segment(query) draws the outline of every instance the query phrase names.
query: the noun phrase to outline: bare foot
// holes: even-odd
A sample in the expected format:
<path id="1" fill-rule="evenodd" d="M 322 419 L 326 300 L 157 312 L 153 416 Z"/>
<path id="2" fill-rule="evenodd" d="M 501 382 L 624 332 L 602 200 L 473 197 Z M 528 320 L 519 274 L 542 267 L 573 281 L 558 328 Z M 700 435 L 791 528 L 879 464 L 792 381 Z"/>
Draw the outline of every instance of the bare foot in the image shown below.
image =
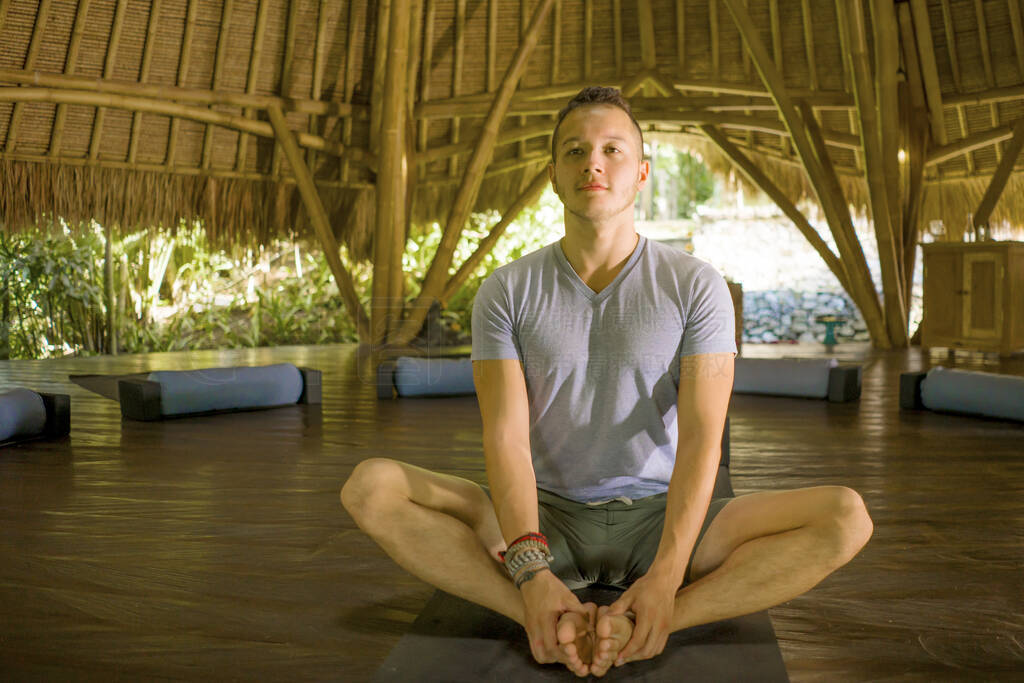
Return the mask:
<path id="1" fill-rule="evenodd" d="M 584 607 L 588 610 L 586 615 L 574 612 L 567 612 L 560 617 L 557 626 L 557 640 L 563 655 L 563 662 L 571 672 L 581 677 L 586 676 L 590 670 L 590 664 L 594 650 L 594 622 L 596 614 L 596 605 L 588 602 Z"/>
<path id="2" fill-rule="evenodd" d="M 596 677 L 602 677 L 615 662 L 618 654 L 631 638 L 635 624 L 627 615 L 607 615 L 609 607 L 603 606 L 598 609 L 597 616 L 596 632 L 597 642 L 589 672 Z"/>

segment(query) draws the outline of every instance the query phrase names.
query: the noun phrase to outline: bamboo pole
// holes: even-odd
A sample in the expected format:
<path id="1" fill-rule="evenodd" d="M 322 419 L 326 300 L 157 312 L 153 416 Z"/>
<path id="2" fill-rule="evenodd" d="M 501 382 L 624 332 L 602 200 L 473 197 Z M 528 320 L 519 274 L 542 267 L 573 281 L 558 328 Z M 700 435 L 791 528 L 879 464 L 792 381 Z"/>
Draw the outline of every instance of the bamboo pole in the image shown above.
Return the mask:
<path id="1" fill-rule="evenodd" d="M 550 162 L 550 150 L 534 152 L 523 158 L 516 157 L 502 162 L 491 164 L 483 174 L 483 179 L 489 179 L 510 172 L 535 167 L 539 164 Z M 461 178 L 452 178 L 445 173 L 425 178 L 419 181 L 420 185 L 440 186 L 461 184 Z"/>
<path id="2" fill-rule="evenodd" d="M 886 344 L 892 344 L 888 336 L 883 312 L 878 299 L 864 253 L 853 226 L 851 217 L 842 190 L 835 167 L 828 156 L 819 125 L 808 105 L 801 102 L 801 112 L 806 128 L 809 142 L 814 153 L 821 191 L 828 199 L 821 203 L 837 246 L 851 289 L 851 296 L 864 317 L 873 341 L 877 346 L 882 339 Z"/>
<path id="3" fill-rule="evenodd" d="M 64 74 L 73 75 L 77 68 L 78 57 L 80 52 L 82 37 L 85 29 L 90 0 L 80 0 L 76 10 L 75 21 L 70 40 L 69 48 L 65 61 Z M 51 158 L 57 158 L 60 154 L 63 132 L 68 108 L 63 104 L 58 104 L 56 109 L 55 120 L 51 137 L 49 152 Z"/>
<path id="4" fill-rule="evenodd" d="M 277 107 L 270 107 L 267 111 L 276 135 L 276 139 L 292 168 L 299 191 L 315 232 L 321 244 L 347 310 L 356 325 L 360 339 L 366 340 L 370 339 L 370 322 L 360 302 L 351 277 L 341 261 L 338 244 L 332 231 L 329 220 L 311 175 L 304 161 L 293 133 L 288 127 L 284 113 Z"/>
<path id="5" fill-rule="evenodd" d="M 376 195 L 376 228 L 374 239 L 373 303 L 371 310 L 371 343 L 375 349 L 383 344 L 398 325 L 402 308 L 401 292 L 392 290 L 395 283 L 394 272 L 402 269 L 401 255 L 404 250 L 406 191 L 405 126 L 408 46 L 409 42 L 409 0 L 392 0 L 388 29 L 383 97 L 381 103 L 380 159 Z M 396 242 L 404 248 L 395 250 Z"/>
<path id="6" fill-rule="evenodd" d="M 621 0 L 612 0 L 613 41 L 613 49 L 616 74 L 619 78 L 623 78 L 623 41 L 621 11 Z"/>
<path id="7" fill-rule="evenodd" d="M 1024 27 L 1022 27 L 1022 15 L 1019 0 L 1007 0 L 1011 31 L 1015 48 L 1015 53 L 1018 69 L 1018 76 L 1019 80 L 1024 81 Z"/>
<path id="8" fill-rule="evenodd" d="M 992 66 L 991 51 L 985 15 L 982 0 L 975 0 L 974 4 L 977 21 L 981 55 L 988 89 L 995 87 L 995 79 Z M 1000 125 L 1000 119 L 997 105 L 990 102 L 989 107 L 990 124 L 994 127 Z M 994 149 L 998 158 L 1000 152 L 1000 147 L 997 142 Z"/>
<path id="9" fill-rule="evenodd" d="M 357 9 L 365 6 L 359 3 L 351 2 L 349 6 L 347 37 L 346 58 L 344 72 L 344 99 L 346 103 L 350 103 L 353 97 L 355 84 L 355 77 L 354 64 L 356 52 L 356 27 Z M 347 145 L 351 144 L 352 129 L 353 123 L 350 117 L 343 121 L 342 142 Z M 339 167 L 339 176 L 342 182 L 347 182 L 349 174 L 349 165 L 347 160 L 343 160 Z"/>
<path id="10" fill-rule="evenodd" d="M 1024 118 L 1014 125 L 1012 137 L 977 209 L 974 214 L 974 220 L 975 226 L 987 226 L 992 213 L 1003 191 L 1024 146 Z"/>
<path id="11" fill-rule="evenodd" d="M 281 97 L 286 98 L 290 96 L 293 76 L 293 69 L 295 45 L 297 34 L 298 12 L 299 2 L 292 1 L 288 3 L 289 9 L 285 37 L 285 50 L 282 65 L 282 69 L 279 93 Z M 271 167 L 271 174 L 275 177 L 280 177 L 282 149 L 280 146 L 275 146 L 272 154 Z M 376 153 L 373 149 L 371 139 L 371 153 Z"/>
<path id="12" fill-rule="evenodd" d="M 117 338 L 115 304 L 113 281 L 114 274 L 112 249 L 113 235 L 112 225 L 108 223 L 104 227 L 104 261 L 103 280 L 107 350 L 110 355 L 117 356 Z"/>
<path id="13" fill-rule="evenodd" d="M 491 110 L 480 133 L 478 144 L 467 165 L 463 180 L 457 193 L 437 251 L 423 283 L 421 292 L 400 329 L 395 341 L 402 345 L 412 340 L 421 328 L 431 304 L 442 293 L 453 255 L 463 228 L 477 197 L 485 170 L 491 158 L 496 141 L 500 124 L 504 117 L 514 91 L 525 70 L 526 64 L 539 39 L 541 28 L 553 5 L 553 0 L 540 0 L 534 12 L 524 40 L 520 44 L 498 90 Z"/>
<path id="14" fill-rule="evenodd" d="M 73 76 L 41 72 L 0 68 L 0 81 L 52 88 L 137 96 L 174 102 L 210 105 L 226 105 L 235 107 L 264 109 L 270 106 L 276 106 L 289 113 L 311 114 L 353 118 L 364 120 L 368 118 L 368 107 L 340 102 L 317 101 L 298 98 L 285 98 L 273 96 L 159 85 L 147 85 L 134 82 Z M 185 70 L 180 70 L 178 77 L 179 84 L 185 81 Z M 186 38 L 192 38 L 188 34 L 186 28 Z M 182 54 L 182 60 L 188 55 Z"/>
<path id="15" fill-rule="evenodd" d="M 519 43 L 521 44 L 525 38 L 526 32 L 528 28 L 530 15 L 529 8 L 529 4 L 530 0 L 519 0 L 519 26 L 518 33 Z M 522 158 L 527 157 L 527 149 L 525 140 L 519 142 L 517 148 L 517 157 Z M 483 100 L 485 106 L 489 111 L 490 104 L 493 100 L 493 96 L 488 92 Z M 527 125 L 525 116 L 519 116 L 518 123 L 520 127 Z M 618 0 L 613 1 L 618 3 Z"/>
<path id="16" fill-rule="evenodd" d="M 854 94 L 858 107 L 872 217 L 878 247 L 884 299 L 883 309 L 890 341 L 898 349 L 908 345 L 907 316 L 903 303 L 901 269 L 902 265 L 894 232 L 888 187 L 873 82 L 867 50 L 867 41 L 861 0 L 837 0 L 840 16 L 840 30 L 847 34 L 848 57 L 853 77 Z"/>
<path id="17" fill-rule="evenodd" d="M 972 93 L 963 93 L 946 96 L 943 101 L 945 107 L 960 107 L 968 105 L 977 105 L 1004 102 L 1016 102 L 1024 98 L 1024 85 L 1016 85 L 989 89 Z"/>
<path id="18" fill-rule="evenodd" d="M 269 8 L 269 0 L 259 0 L 252 46 L 248 68 L 246 94 L 255 94 L 258 80 L 260 58 L 263 52 Z M 249 142 L 247 133 L 241 132 L 238 139 L 238 149 L 236 157 L 236 170 L 244 172 L 247 162 Z M 248 118 L 254 118 L 256 112 L 251 108 L 245 108 L 242 115 Z"/>
<path id="19" fill-rule="evenodd" d="M 535 176 L 529 184 L 512 203 L 504 213 L 499 221 L 493 226 L 474 251 L 448 281 L 439 300 L 445 305 L 458 291 L 488 253 L 492 250 L 507 228 L 519 215 L 523 209 L 536 203 L 549 183 L 547 167 L 543 167 Z"/>
<path id="20" fill-rule="evenodd" d="M 41 0 L 37 10 L 36 20 L 23 68 L 30 71 L 34 68 L 42 40 L 42 36 L 45 34 L 47 21 L 49 17 L 51 0 Z M 23 113 L 23 108 L 19 102 L 15 102 L 12 110 L 7 129 L 7 137 L 5 147 L 6 151 L 13 151 L 14 146 L 17 142 L 17 135 Z"/>
<path id="21" fill-rule="evenodd" d="M 709 125 L 701 125 L 700 129 L 733 163 L 742 174 L 754 185 L 760 188 L 790 219 L 823 260 L 846 292 L 855 298 L 844 266 L 816 230 L 799 210 L 771 180 L 719 130 Z"/>
<path id="22" fill-rule="evenodd" d="M 423 44 L 422 71 L 422 76 L 420 84 L 420 102 L 424 104 L 429 101 L 429 85 L 431 78 L 433 63 L 434 24 L 436 9 L 436 0 L 426 0 L 425 8 Z M 417 117 L 418 129 L 418 142 L 417 147 L 420 152 L 426 151 L 428 145 L 429 121 L 425 118 Z M 416 117 L 415 108 L 412 116 Z"/>
<path id="23" fill-rule="evenodd" d="M 413 115 L 414 102 L 417 89 L 416 79 L 420 71 L 420 59 L 423 35 L 423 0 L 411 0 L 406 93 L 404 100 L 405 105 L 404 120 L 405 131 L 404 135 L 406 179 L 405 184 L 405 215 L 403 223 L 399 225 L 399 239 L 395 240 L 392 246 L 392 263 L 396 264 L 391 273 L 392 279 L 390 289 L 399 305 L 399 310 L 404 307 L 406 278 L 403 267 L 403 260 L 415 205 L 420 174 L 420 166 L 417 160 L 416 129 L 416 122 Z"/>
<path id="24" fill-rule="evenodd" d="M 651 0 L 637 0 L 637 18 L 639 26 L 639 33 L 641 53 L 641 60 L 644 71 L 654 72 L 657 67 L 656 47 L 653 12 Z M 654 91 L 646 77 L 643 81 L 644 96 L 649 97 L 654 96 Z"/>
<path id="25" fill-rule="evenodd" d="M 317 101 L 321 99 L 329 45 L 327 12 L 330 5 L 322 2 L 318 7 L 316 42 L 314 48 L 314 58 L 311 89 L 310 96 L 312 100 Z M 320 130 L 320 123 L 317 115 L 310 115 L 307 129 L 310 134 L 318 134 Z M 311 150 L 306 150 L 307 161 L 312 173 L 316 174 L 318 165 L 316 153 Z"/>
<path id="26" fill-rule="evenodd" d="M 497 76 L 496 70 L 497 54 L 498 11 L 498 0 L 487 0 L 488 4 L 487 31 L 486 81 L 485 88 L 487 92 L 491 92 L 495 89 Z"/>
<path id="27" fill-rule="evenodd" d="M 234 0 L 225 0 L 222 9 L 221 24 L 220 24 L 211 85 L 211 89 L 217 91 L 222 78 L 227 44 L 227 37 L 230 31 L 230 25 L 233 8 Z M 201 167 L 208 170 L 212 164 L 213 141 L 213 127 L 207 124 L 204 135 Z"/>
<path id="28" fill-rule="evenodd" d="M 677 72 L 680 77 L 684 74 L 686 64 L 685 13 L 685 0 L 676 0 L 675 4 L 676 12 L 676 38 L 677 60 Z"/>
<path id="29" fill-rule="evenodd" d="M 594 0 L 584 0 L 583 55 L 583 80 L 588 81 L 592 78 L 593 68 L 592 69 L 593 53 L 593 4 Z"/>
<path id="30" fill-rule="evenodd" d="M 961 155 L 967 154 L 974 150 L 1011 138 L 1013 134 L 1013 124 L 1009 124 L 977 133 L 957 141 L 931 150 L 928 154 L 925 163 L 929 166 L 935 165 Z"/>
<path id="31" fill-rule="evenodd" d="M 182 46 L 180 51 L 176 77 L 176 86 L 181 89 L 187 81 L 188 72 L 191 62 L 191 50 L 195 32 L 197 7 L 199 0 L 188 0 L 188 4 Z M 180 123 L 180 118 L 172 118 L 166 154 L 166 164 L 168 169 L 174 169 Z"/>
<path id="32" fill-rule="evenodd" d="M 454 39 L 451 87 L 451 93 L 453 97 L 458 96 L 460 91 L 464 60 L 464 31 L 466 8 L 466 0 L 455 0 Z M 450 143 L 456 145 L 459 141 L 461 120 L 457 112 L 451 116 L 450 125 Z M 450 158 L 448 170 L 451 176 L 456 177 L 458 170 L 458 158 Z"/>
<path id="33" fill-rule="evenodd" d="M 551 58 L 549 78 L 549 82 L 553 85 L 558 82 L 562 44 L 561 35 L 561 0 L 555 0 L 552 12 L 552 37 Z"/>
<path id="34" fill-rule="evenodd" d="M 713 80 L 718 80 L 721 74 L 720 63 L 719 31 L 718 8 L 718 0 L 708 0 L 709 22 L 709 35 L 711 54 L 711 70 Z"/>
<path id="35" fill-rule="evenodd" d="M 928 142 L 928 129 L 920 123 L 923 119 L 920 115 L 921 108 L 909 108 L 904 118 L 907 131 L 907 159 L 905 164 L 907 171 L 908 179 L 903 220 L 903 249 L 904 305 L 906 310 L 910 311 L 913 281 L 920 230 L 920 217 L 924 191 L 924 159 Z"/>
<path id="36" fill-rule="evenodd" d="M 819 84 L 816 59 L 813 27 L 810 0 L 801 0 L 801 11 L 805 52 L 809 71 L 810 87 L 813 90 L 817 90 Z"/>
<path id="37" fill-rule="evenodd" d="M 0 87 L 0 101 L 47 102 L 84 105 L 159 114 L 186 119 L 270 138 L 274 137 L 273 128 L 266 122 L 204 108 L 194 107 L 154 99 L 102 93 L 46 88 L 32 88 Z M 372 169 L 376 166 L 376 161 L 360 148 L 345 148 L 343 144 L 329 142 L 320 137 L 300 132 L 296 138 L 301 146 L 341 157 L 345 156 Z"/>
<path id="38" fill-rule="evenodd" d="M 151 5 L 147 26 L 147 31 L 139 80 L 143 84 L 148 81 L 151 68 L 153 49 L 156 38 L 156 32 L 162 0 L 154 0 Z M 142 116 L 140 112 L 134 112 L 133 116 L 128 159 L 131 164 L 136 161 L 141 130 L 141 120 Z"/>
<path id="39" fill-rule="evenodd" d="M 902 208 L 900 200 L 900 177 L 898 151 L 905 145 L 901 140 L 900 114 L 898 94 L 898 72 L 902 69 L 899 51 L 898 20 L 892 0 L 870 0 L 870 8 L 874 32 L 875 64 L 873 81 L 877 96 L 880 153 L 887 193 L 887 203 L 897 258 L 897 272 L 902 273 Z"/>

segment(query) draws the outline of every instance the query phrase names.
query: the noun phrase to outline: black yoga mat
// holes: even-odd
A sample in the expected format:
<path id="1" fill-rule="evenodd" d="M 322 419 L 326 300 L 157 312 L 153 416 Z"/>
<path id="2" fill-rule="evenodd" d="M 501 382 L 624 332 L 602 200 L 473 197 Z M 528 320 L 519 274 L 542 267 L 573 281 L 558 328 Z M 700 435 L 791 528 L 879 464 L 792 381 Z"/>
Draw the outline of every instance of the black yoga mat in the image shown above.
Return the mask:
<path id="1" fill-rule="evenodd" d="M 539 665 L 533 660 L 524 630 L 516 623 L 492 611 L 438 590 L 405 635 L 398 642 L 378 671 L 374 680 L 378 683 L 405 683 L 409 681 L 443 681 L 452 683 L 490 681 L 505 683 L 524 681 L 562 681 L 579 680 L 562 665 Z M 611 669 L 601 680 L 655 682 L 699 681 L 703 683 L 733 681 L 785 682 L 789 680 L 771 622 L 765 611 L 697 627 L 671 634 L 664 652 L 656 658 Z M 582 602 L 592 601 L 600 605 L 613 603 L 620 592 L 616 589 L 592 586 L 576 592 Z M 721 466 L 715 485 L 715 497 L 732 495 L 727 467 Z"/>
<path id="2" fill-rule="evenodd" d="M 70 381 L 87 390 L 115 401 L 119 401 L 118 382 L 123 379 L 133 379 L 144 380 L 149 376 L 149 372 L 141 373 L 117 375 L 69 375 Z"/>

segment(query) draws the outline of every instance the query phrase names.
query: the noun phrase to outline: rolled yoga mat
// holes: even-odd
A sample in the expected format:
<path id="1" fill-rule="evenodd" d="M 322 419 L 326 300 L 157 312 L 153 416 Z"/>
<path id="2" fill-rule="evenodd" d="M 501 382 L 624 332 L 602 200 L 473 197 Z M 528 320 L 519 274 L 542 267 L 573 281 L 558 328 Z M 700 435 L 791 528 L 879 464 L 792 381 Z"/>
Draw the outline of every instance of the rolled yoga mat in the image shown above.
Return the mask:
<path id="1" fill-rule="evenodd" d="M 924 373 L 906 373 L 901 376 L 901 408 L 926 408 L 931 410 L 971 414 L 1020 421 L 1024 421 L 1024 377 L 935 367 Z"/>
<path id="2" fill-rule="evenodd" d="M 441 591 L 437 591 L 379 668 L 374 679 L 378 683 L 405 683 L 409 681 L 443 681 L 455 683 L 530 681 L 579 681 L 562 665 L 540 665 L 533 660 L 524 630 L 517 623 L 487 609 Z M 615 681 L 675 683 L 682 680 L 707 682 L 730 681 L 786 682 L 788 677 L 771 622 L 766 611 L 688 629 L 672 634 L 662 654 L 652 659 L 611 669 L 602 680 Z M 592 586 L 575 592 L 583 602 L 592 601 L 600 605 L 613 603 L 620 593 L 618 589 Z M 721 466 L 715 486 L 715 497 L 731 494 L 728 469 Z"/>
<path id="3" fill-rule="evenodd" d="M 67 435 L 70 430 L 70 400 L 67 395 L 39 393 L 23 388 L 17 388 L 0 394 L 0 446 L 36 438 L 52 438 Z"/>
<path id="4" fill-rule="evenodd" d="M 301 370 L 292 364 L 285 363 L 259 367 L 212 368 L 186 371 L 159 371 L 150 373 L 145 380 L 123 379 L 118 384 L 122 414 L 133 419 L 148 420 L 193 414 L 275 407 L 304 402 L 319 402 L 319 371 Z"/>
<path id="5" fill-rule="evenodd" d="M 0 394 L 0 442 L 26 437 L 36 436 L 42 433 L 46 424 L 46 410 L 42 397 L 36 392 L 21 388 L 17 388 Z"/>
<path id="6" fill-rule="evenodd" d="M 839 366 L 837 359 L 800 359 L 790 358 L 766 359 L 737 357 L 735 363 L 734 393 L 827 399 L 831 402 L 844 402 L 859 399 L 861 387 L 861 366 Z"/>
<path id="7" fill-rule="evenodd" d="M 433 397 L 474 395 L 476 390 L 473 381 L 472 361 L 468 358 L 420 358 L 403 356 L 391 361 L 384 361 L 378 368 L 378 398 L 409 397 Z"/>

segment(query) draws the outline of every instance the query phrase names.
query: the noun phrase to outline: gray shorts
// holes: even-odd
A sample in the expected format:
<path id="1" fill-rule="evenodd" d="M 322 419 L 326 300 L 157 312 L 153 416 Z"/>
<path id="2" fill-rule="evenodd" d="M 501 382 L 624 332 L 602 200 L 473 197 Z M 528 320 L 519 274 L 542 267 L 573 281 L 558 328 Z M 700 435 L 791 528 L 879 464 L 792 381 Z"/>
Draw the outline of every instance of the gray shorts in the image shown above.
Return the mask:
<path id="1" fill-rule="evenodd" d="M 571 590 L 597 584 L 626 588 L 647 572 L 657 552 L 664 526 L 667 493 L 634 500 L 631 504 L 616 500 L 597 505 L 576 502 L 539 489 L 538 494 L 540 532 L 548 538 L 550 549 L 555 559 L 550 568 Z M 732 498 L 718 498 L 712 500 L 688 562 L 683 585 L 690 583 L 690 565 L 697 547 L 714 518 Z"/>

